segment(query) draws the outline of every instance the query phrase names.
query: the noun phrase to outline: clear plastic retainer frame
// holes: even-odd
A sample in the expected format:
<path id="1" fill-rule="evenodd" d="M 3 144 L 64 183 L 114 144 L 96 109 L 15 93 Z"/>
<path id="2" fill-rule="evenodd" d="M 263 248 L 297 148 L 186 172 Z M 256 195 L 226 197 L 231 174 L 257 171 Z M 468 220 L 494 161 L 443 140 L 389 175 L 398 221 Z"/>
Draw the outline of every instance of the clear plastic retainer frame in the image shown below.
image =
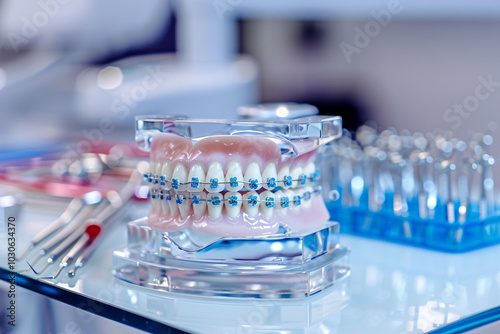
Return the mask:
<path id="1" fill-rule="evenodd" d="M 292 231 L 282 224 L 276 234 L 247 237 L 222 237 L 205 234 L 189 228 L 177 231 L 163 232 L 155 230 L 148 226 L 147 217 L 128 223 L 128 239 L 127 248 L 113 252 L 113 275 L 120 280 L 154 289 L 178 293 L 222 297 L 279 298 L 294 298 L 314 295 L 350 275 L 348 248 L 340 247 L 338 223 L 328 222 L 310 231 Z M 136 142 L 141 149 L 149 151 L 152 137 L 157 133 L 166 132 L 190 138 L 194 142 L 214 134 L 239 135 L 254 135 L 269 138 L 279 145 L 283 160 L 309 152 L 341 136 L 342 122 L 340 117 L 313 116 L 298 119 L 269 121 L 211 120 L 199 120 L 176 117 L 140 117 L 136 119 Z"/>
<path id="2" fill-rule="evenodd" d="M 150 151 L 152 135 L 162 132 L 175 134 L 190 138 L 194 143 L 212 134 L 239 135 L 254 135 L 269 138 L 280 146 L 283 160 L 306 153 L 341 136 L 342 132 L 342 119 L 338 116 L 314 116 L 294 119 L 257 121 L 227 120 L 193 119 L 165 116 L 167 117 L 137 117 L 136 122 L 136 142 L 141 150 Z"/>
<path id="3" fill-rule="evenodd" d="M 349 276 L 349 250 L 338 243 L 338 223 L 330 222 L 313 231 L 304 231 L 290 234 L 281 229 L 275 235 L 247 238 L 221 238 L 200 249 L 193 239 L 195 231 L 189 229 L 172 233 L 155 231 L 148 226 L 146 217 L 128 224 L 128 248 L 113 253 L 113 275 L 123 281 L 157 290 L 186 294 L 193 294 L 203 296 L 261 298 L 300 298 L 314 295 Z"/>

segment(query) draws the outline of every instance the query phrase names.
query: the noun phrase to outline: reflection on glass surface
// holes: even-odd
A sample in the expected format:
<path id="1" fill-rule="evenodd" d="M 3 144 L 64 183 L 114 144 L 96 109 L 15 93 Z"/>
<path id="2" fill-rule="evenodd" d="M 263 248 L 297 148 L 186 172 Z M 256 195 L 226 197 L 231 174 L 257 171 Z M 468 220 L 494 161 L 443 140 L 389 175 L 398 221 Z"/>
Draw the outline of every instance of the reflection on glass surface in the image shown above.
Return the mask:
<path id="1" fill-rule="evenodd" d="M 135 308 L 137 304 L 146 305 L 148 311 L 161 317 L 174 319 L 175 324 L 182 328 L 188 328 L 192 331 L 204 333 L 272 333 L 320 333 L 324 332 L 329 333 L 335 332 L 341 321 L 341 311 L 349 302 L 349 281 L 345 280 L 327 292 L 302 301 L 292 300 L 231 299 L 221 298 L 182 297 L 178 295 L 165 293 L 141 295 L 143 299 L 137 303 L 134 299 L 136 295 L 121 296 L 120 303 Z"/>
<path id="2" fill-rule="evenodd" d="M 352 237 L 342 235 L 342 241 L 353 250 L 352 259 L 351 291 L 352 295 L 351 302 L 342 313 L 342 321 L 338 332 L 345 333 L 357 332 L 378 333 L 424 333 L 463 318 L 471 314 L 497 305 L 500 295 L 498 268 L 491 265 L 490 260 L 499 249 L 496 247 L 460 255 L 442 253 L 382 242 Z"/>
<path id="3" fill-rule="evenodd" d="M 57 281 L 42 280 L 51 284 L 45 288 L 58 292 L 51 298 L 60 299 L 64 291 L 76 296 L 86 296 L 85 301 L 73 306 L 89 309 L 100 306 L 95 301 L 110 305 L 118 310 L 125 310 L 162 323 L 181 327 L 189 332 L 212 333 L 249 333 L 251 328 L 266 333 L 283 329 L 283 324 L 288 324 L 290 333 L 368 333 L 372 334 L 401 333 L 423 333 L 499 305 L 500 295 L 500 270 L 496 260 L 500 246 L 491 247 L 461 255 L 442 253 L 384 242 L 342 235 L 343 244 L 351 248 L 351 276 L 341 284 L 347 285 L 344 293 L 339 285 L 326 292 L 304 300 L 283 300 L 278 302 L 267 300 L 229 301 L 225 299 L 212 299 L 194 296 L 190 297 L 138 287 L 113 279 L 111 272 L 111 255 L 114 250 L 125 246 L 126 222 L 144 215 L 148 209 L 147 205 L 140 204 L 129 208 L 129 217 L 120 217 L 120 223 L 104 239 L 96 254 L 74 279 L 69 279 L 66 269 Z M 34 211 L 28 206 L 19 217 L 18 232 L 19 249 L 25 247 L 30 236 L 36 233 L 56 216 L 58 212 Z M 36 276 L 30 273 L 22 273 L 32 277 L 29 283 L 32 288 L 37 285 Z M 0 244 L 4 244 L 6 234 L 0 230 Z M 5 249 L 0 248 L 0 254 L 4 259 Z M 19 270 L 27 269 L 25 265 L 19 265 Z M 200 318 L 207 311 L 207 318 Z M 0 266 L 5 267 L 5 261 Z"/>

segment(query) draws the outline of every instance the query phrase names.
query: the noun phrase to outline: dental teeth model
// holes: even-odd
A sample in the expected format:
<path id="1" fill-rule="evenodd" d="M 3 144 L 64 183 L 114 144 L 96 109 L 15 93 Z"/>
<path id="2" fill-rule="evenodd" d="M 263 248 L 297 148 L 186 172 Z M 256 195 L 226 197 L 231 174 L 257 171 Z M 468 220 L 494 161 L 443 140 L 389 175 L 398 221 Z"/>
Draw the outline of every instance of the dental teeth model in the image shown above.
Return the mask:
<path id="1" fill-rule="evenodd" d="M 303 230 L 313 228 L 328 220 L 329 215 L 317 185 L 319 176 L 315 163 L 317 149 L 312 138 L 297 139 L 297 144 L 305 148 L 299 154 L 282 155 L 283 145 L 291 145 L 289 139 L 256 131 L 248 134 L 219 134 L 203 137 L 195 140 L 172 133 L 162 133 L 150 134 L 150 172 L 143 177 L 150 183 L 150 195 L 152 207 L 149 217 L 149 226 L 162 231 L 172 231 L 187 228 L 218 236 L 255 236 L 275 233 L 281 225 L 293 230 Z M 239 125 L 253 126 L 254 122 L 240 122 Z M 315 117 L 317 121 L 323 120 L 328 118 Z M 273 122 L 267 122 L 267 127 L 272 126 Z"/>
<path id="2" fill-rule="evenodd" d="M 118 279 L 154 289 L 207 296 L 270 298 L 306 297 L 318 293 L 349 275 L 349 250 L 339 244 L 339 223 L 331 222 L 318 184 L 320 176 L 315 164 L 318 147 L 339 137 L 341 133 L 341 119 L 337 117 L 314 116 L 304 118 L 260 121 L 196 120 L 158 117 L 137 119 L 136 140 L 140 148 L 150 152 L 150 170 L 144 176 L 150 186 L 149 194 L 151 207 L 148 217 L 128 223 L 128 247 L 122 251 L 115 251 L 113 258 L 113 273 Z"/>

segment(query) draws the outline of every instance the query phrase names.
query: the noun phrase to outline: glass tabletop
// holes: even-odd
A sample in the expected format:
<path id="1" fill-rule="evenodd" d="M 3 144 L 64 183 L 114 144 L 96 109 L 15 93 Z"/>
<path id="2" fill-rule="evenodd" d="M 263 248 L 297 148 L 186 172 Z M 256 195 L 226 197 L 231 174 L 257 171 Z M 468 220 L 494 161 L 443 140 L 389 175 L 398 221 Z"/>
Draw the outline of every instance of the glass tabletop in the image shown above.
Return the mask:
<path id="1" fill-rule="evenodd" d="M 450 254 L 341 234 L 341 243 L 351 249 L 351 276 L 330 289 L 309 298 L 273 300 L 187 296 L 140 287 L 115 279 L 111 271 L 112 252 L 126 247 L 126 222 L 145 216 L 148 210 L 148 203 L 132 203 L 127 212 L 116 217 L 113 227 L 108 231 L 88 263 L 72 278 L 68 277 L 68 268 L 64 269 L 58 279 L 39 279 L 24 263 L 16 263 L 16 284 L 54 299 L 136 328 L 151 332 L 238 333 L 332 333 L 423 333 L 435 330 L 440 333 L 453 333 L 460 321 L 479 313 L 498 306 L 500 298 L 500 265 L 496 259 L 500 245 L 463 254 Z M 35 209 L 26 206 L 16 221 L 16 250 L 22 251 L 31 237 L 57 216 L 57 210 Z M 7 281 L 12 274 L 7 268 L 7 247 L 1 247 L 0 278 Z M 7 236 L 5 226 L 0 226 L 0 245 L 6 245 Z M 51 276 L 56 270 L 58 265 L 51 265 L 42 275 Z M 32 259 L 36 253 L 32 251 L 26 260 Z"/>

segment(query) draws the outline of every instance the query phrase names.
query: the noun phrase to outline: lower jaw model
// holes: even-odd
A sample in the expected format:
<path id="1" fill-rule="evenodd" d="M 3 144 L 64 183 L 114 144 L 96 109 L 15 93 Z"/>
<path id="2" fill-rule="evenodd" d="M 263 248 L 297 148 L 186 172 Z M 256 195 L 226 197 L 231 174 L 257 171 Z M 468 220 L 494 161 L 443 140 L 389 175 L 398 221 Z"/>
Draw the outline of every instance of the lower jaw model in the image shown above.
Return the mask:
<path id="1" fill-rule="evenodd" d="M 150 173 L 144 175 L 150 184 L 150 195 L 152 206 L 148 219 L 149 225 L 156 230 L 165 231 L 173 231 L 190 228 L 200 232 L 223 237 L 243 237 L 267 235 L 276 233 L 281 225 L 290 231 L 297 231 L 311 229 L 325 223 L 330 218 L 317 184 L 319 175 L 314 162 L 316 155 L 316 149 L 295 157 L 290 157 L 283 161 L 280 146 L 270 137 L 251 135 L 214 135 L 205 137 L 192 144 L 192 139 L 169 133 L 158 133 L 151 137 L 150 156 Z"/>

